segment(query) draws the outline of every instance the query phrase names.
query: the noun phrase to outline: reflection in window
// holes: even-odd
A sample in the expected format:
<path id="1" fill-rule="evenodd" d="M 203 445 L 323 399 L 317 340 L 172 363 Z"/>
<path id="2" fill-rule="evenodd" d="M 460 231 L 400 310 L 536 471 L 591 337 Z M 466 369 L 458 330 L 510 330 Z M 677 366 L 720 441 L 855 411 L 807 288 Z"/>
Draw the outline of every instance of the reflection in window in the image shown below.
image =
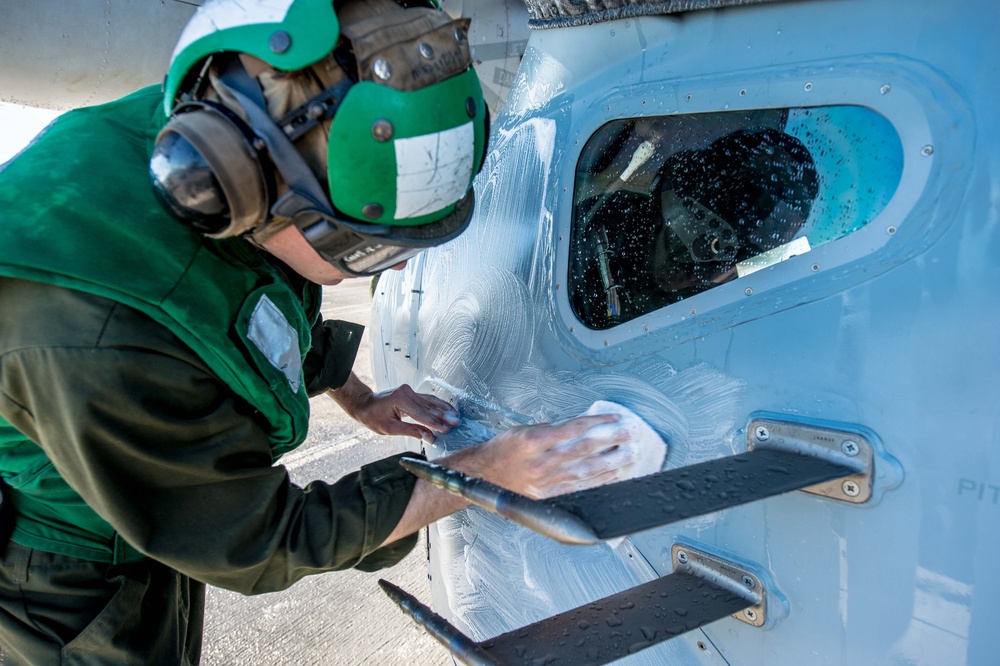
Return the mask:
<path id="1" fill-rule="evenodd" d="M 885 207 L 897 185 L 902 171 L 902 149 L 897 135 L 888 120 L 867 108 L 852 106 L 803 108 L 617 120 L 602 126 L 587 143 L 581 155 L 576 172 L 569 280 L 572 306 L 582 322 L 594 329 L 608 328 L 835 240 L 865 226 Z"/>

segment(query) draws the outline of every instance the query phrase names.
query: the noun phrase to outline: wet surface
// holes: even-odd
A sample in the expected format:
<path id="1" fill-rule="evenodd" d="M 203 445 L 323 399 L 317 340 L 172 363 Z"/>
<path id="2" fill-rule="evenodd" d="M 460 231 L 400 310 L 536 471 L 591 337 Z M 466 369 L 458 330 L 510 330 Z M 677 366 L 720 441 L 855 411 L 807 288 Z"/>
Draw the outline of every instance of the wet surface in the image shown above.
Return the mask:
<path id="1" fill-rule="evenodd" d="M 744 599 L 706 580 L 679 571 L 672 574 L 483 642 L 484 651 L 500 663 L 542 666 L 605 664 L 634 653 L 742 610 L 750 604 Z"/>
<path id="2" fill-rule="evenodd" d="M 545 502 L 587 520 L 599 537 L 606 539 L 634 534 L 643 530 L 732 507 L 852 474 L 853 470 L 819 458 L 775 450 L 761 449 L 585 491 L 551 499 Z"/>

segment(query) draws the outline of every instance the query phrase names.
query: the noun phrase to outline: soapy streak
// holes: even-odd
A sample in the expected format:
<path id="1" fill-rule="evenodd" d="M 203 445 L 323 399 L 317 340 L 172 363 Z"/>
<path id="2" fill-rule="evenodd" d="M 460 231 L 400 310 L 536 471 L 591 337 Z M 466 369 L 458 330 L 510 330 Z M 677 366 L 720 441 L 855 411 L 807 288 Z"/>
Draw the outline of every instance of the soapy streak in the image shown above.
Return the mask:
<path id="1" fill-rule="evenodd" d="M 433 385 L 445 391 L 449 394 L 456 397 L 461 403 L 472 404 L 483 410 L 501 415 L 508 420 L 519 425 L 529 425 L 531 422 L 528 417 L 520 413 L 509 410 L 493 402 L 491 402 L 481 397 L 464 391 L 444 381 L 438 377 L 432 377 L 427 380 Z"/>
<path id="2" fill-rule="evenodd" d="M 552 180 L 552 163 L 560 158 L 557 119 L 530 118 L 497 128 L 491 153 L 476 188 L 478 212 L 469 231 L 451 243 L 431 251 L 423 265 L 419 319 L 424 351 L 417 374 L 418 382 L 446 393 L 462 413 L 463 422 L 446 436 L 439 437 L 431 449 L 442 453 L 486 440 L 501 429 L 520 424 L 557 421 L 580 413 L 597 400 L 612 400 L 630 408 L 670 444 L 668 466 L 677 467 L 721 456 L 737 426 L 732 420 L 744 386 L 713 367 L 700 364 L 680 370 L 655 354 L 624 366 L 595 369 L 567 363 L 553 368 L 551 350 L 535 346 L 548 337 L 541 322 L 549 322 L 556 311 L 553 241 L 552 193 L 564 185 Z M 565 546 L 476 507 L 440 521 L 432 528 L 436 582 L 443 586 L 453 612 L 452 623 L 480 641 L 609 595 L 645 580 L 625 558 L 607 546 Z M 628 664 L 660 664 L 671 649 L 668 642 L 652 656 L 633 655 Z M 517 109 L 518 91 L 512 91 L 512 108 Z"/>

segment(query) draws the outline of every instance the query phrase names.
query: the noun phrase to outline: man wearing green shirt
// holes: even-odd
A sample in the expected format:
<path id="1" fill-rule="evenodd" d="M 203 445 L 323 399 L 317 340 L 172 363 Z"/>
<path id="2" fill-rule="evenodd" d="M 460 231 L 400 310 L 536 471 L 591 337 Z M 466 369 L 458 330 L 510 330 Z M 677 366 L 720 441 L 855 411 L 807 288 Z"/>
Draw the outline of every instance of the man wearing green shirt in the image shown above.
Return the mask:
<path id="1" fill-rule="evenodd" d="M 205 583 L 252 594 L 285 589 L 303 576 L 349 567 L 370 570 L 393 565 L 413 547 L 417 529 L 465 506 L 464 501 L 411 476 L 391 456 L 333 483 L 320 480 L 299 488 L 276 461 L 305 438 L 311 396 L 326 392 L 352 417 L 378 433 L 422 437 L 446 432 L 459 421 L 451 405 L 405 387 L 376 395 L 350 372 L 362 330 L 355 325 L 321 320 L 318 309 L 320 286 L 401 266 L 419 250 L 446 242 L 465 230 L 473 207 L 471 183 L 485 156 L 486 111 L 470 62 L 465 24 L 424 5 L 405 9 L 390 0 L 330 4 L 330 0 L 213 1 L 200 7 L 178 43 L 164 87 L 141 90 L 114 103 L 68 112 L 0 172 L 0 472 L 5 539 L 0 574 L 0 645 L 8 663 L 196 664 L 200 655 Z M 444 458 L 441 463 L 524 494 L 601 474 L 587 459 L 626 436 L 589 438 L 586 431 L 615 417 L 595 416 L 514 429 Z"/>

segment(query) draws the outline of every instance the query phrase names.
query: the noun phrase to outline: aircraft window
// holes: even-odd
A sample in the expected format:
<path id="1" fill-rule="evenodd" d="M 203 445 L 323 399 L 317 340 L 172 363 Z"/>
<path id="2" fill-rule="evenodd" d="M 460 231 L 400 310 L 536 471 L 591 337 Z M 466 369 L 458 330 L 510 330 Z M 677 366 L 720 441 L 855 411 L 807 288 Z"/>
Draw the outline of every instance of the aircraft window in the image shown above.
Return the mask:
<path id="1" fill-rule="evenodd" d="M 730 112 L 615 120 L 599 128 L 583 148 L 576 171 L 571 239 L 569 287 L 572 306 L 579 319 L 591 329 L 607 329 L 845 236 L 867 225 L 884 209 L 900 181 L 903 159 L 900 140 L 889 121 L 870 109 L 857 106 L 822 107 Z"/>

